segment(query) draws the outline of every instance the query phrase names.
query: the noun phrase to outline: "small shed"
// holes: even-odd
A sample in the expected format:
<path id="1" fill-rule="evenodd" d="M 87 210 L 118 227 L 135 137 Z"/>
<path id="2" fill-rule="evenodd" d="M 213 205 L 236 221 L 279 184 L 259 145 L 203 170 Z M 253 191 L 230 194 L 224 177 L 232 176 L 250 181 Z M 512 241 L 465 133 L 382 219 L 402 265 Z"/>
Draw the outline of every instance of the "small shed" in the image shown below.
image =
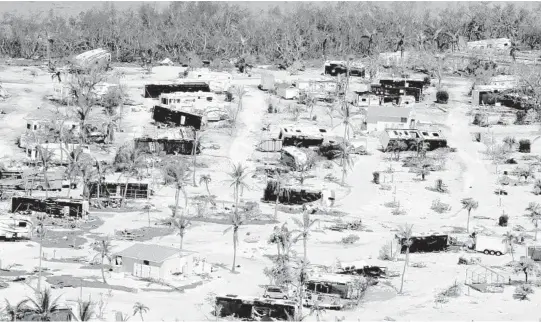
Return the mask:
<path id="1" fill-rule="evenodd" d="M 116 270 L 124 273 L 128 273 L 136 277 L 145 278 L 166 279 L 171 277 L 175 273 L 180 273 L 187 275 L 192 273 L 194 266 L 196 252 L 188 251 L 170 247 L 152 244 L 145 244 L 139 243 L 131 246 L 124 250 L 114 254 L 113 261 Z"/>
<path id="2" fill-rule="evenodd" d="M 290 100 L 298 98 L 300 93 L 298 88 L 286 83 L 284 83 L 276 86 L 276 91 L 277 95 L 284 99 Z"/>

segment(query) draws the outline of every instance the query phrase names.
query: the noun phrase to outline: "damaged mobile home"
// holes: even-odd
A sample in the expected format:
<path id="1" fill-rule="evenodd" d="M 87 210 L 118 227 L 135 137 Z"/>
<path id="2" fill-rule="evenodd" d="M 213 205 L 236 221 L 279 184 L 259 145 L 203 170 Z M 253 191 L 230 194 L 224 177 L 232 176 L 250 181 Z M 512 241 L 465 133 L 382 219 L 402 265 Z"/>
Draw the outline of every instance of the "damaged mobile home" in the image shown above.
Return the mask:
<path id="1" fill-rule="evenodd" d="M 326 274 L 316 274 L 308 278 L 306 286 L 306 289 L 311 292 L 318 294 L 333 294 L 338 295 L 342 299 L 354 299 L 362 295 L 355 289 L 354 282 L 354 277 L 352 276 L 340 274 L 324 273 Z"/>
<path id="2" fill-rule="evenodd" d="M 309 126 L 286 126 L 281 128 L 279 133 L 278 140 L 282 140 L 283 146 L 309 147 L 318 146 L 322 144 L 324 140 L 327 133 L 326 129 Z"/>
<path id="3" fill-rule="evenodd" d="M 28 197 L 13 197 L 11 201 L 11 212 L 13 213 L 27 211 L 31 211 L 42 212 L 54 216 L 84 217 L 88 214 L 89 206 L 89 202 L 81 199 L 65 198 L 50 198 Z"/>
<path id="4" fill-rule="evenodd" d="M 416 253 L 439 252 L 446 251 L 450 244 L 450 238 L 448 234 L 439 234 L 429 233 L 427 234 L 416 234 L 410 238 L 411 244 L 409 248 L 409 253 Z M 400 253 L 406 253 L 407 247 L 406 243 L 406 239 L 399 236 L 400 235 L 395 235 L 395 238 L 398 242 L 399 247 L 401 247 Z"/>
<path id="5" fill-rule="evenodd" d="M 208 82 L 200 81 L 178 81 L 174 82 L 161 82 L 150 84 L 145 85 L 144 92 L 144 98 L 159 98 L 161 94 L 165 93 L 184 92 L 211 92 Z"/>
<path id="6" fill-rule="evenodd" d="M 180 127 L 182 128 L 172 129 L 168 131 L 161 131 L 152 135 L 146 134 L 140 137 L 134 139 L 135 148 L 147 153 L 153 153 L 157 151 L 162 151 L 166 154 L 171 155 L 175 155 L 179 154 L 184 155 L 192 155 L 195 143 L 195 135 L 194 130 L 191 131 L 186 128 Z M 197 144 L 195 153 L 200 154 L 200 144 Z"/>
<path id="7" fill-rule="evenodd" d="M 275 202 L 278 197 L 279 203 L 284 204 L 296 205 L 300 205 L 316 201 L 322 199 L 322 191 L 304 186 L 288 185 L 281 187 L 279 194 L 277 188 L 277 183 L 273 180 L 269 180 L 265 189 L 264 190 L 263 201 L 268 202 Z"/>
<path id="8" fill-rule="evenodd" d="M 127 191 L 125 191 L 126 183 L 108 182 L 102 182 L 98 190 L 98 182 L 90 182 L 89 187 L 89 193 L 91 198 L 121 198 L 125 196 L 127 200 L 128 199 L 145 199 L 149 198 L 152 193 L 148 183 L 140 182 L 128 182 L 127 187 Z"/>
<path id="9" fill-rule="evenodd" d="M 73 69 L 78 71 L 82 71 L 94 68 L 101 68 L 108 69 L 111 62 L 111 56 L 110 52 L 102 48 L 98 48 L 93 50 L 87 51 L 78 55 L 74 57 L 73 62 Z"/>
<path id="10" fill-rule="evenodd" d="M 254 297 L 231 295 L 229 294 L 224 296 L 216 296 L 215 305 L 220 310 L 215 314 L 220 317 L 224 317 L 231 316 L 242 319 L 252 319 L 256 316 L 262 316 L 279 320 L 287 320 L 296 315 L 297 303 L 289 300 L 269 299 Z"/>
<path id="11" fill-rule="evenodd" d="M 192 127 L 196 130 L 200 130 L 204 124 L 204 120 L 202 115 L 201 115 L 186 111 L 183 109 L 179 109 L 172 107 L 168 107 L 157 105 L 152 109 L 152 117 L 155 122 L 170 124 L 177 126 L 181 126 Z"/>
<path id="12" fill-rule="evenodd" d="M 326 61 L 324 64 L 324 75 L 336 76 L 342 74 L 346 74 L 348 69 L 348 63 L 344 61 Z M 363 64 L 354 62 L 349 65 L 349 72 L 350 76 L 365 77 L 365 68 Z"/>

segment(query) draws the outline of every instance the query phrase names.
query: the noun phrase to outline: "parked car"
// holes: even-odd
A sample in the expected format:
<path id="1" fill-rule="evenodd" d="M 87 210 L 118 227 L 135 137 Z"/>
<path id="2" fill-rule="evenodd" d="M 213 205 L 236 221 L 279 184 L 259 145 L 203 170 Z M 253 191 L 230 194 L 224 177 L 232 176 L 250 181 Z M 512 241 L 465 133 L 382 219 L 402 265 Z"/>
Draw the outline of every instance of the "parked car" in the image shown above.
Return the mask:
<path id="1" fill-rule="evenodd" d="M 288 299 L 289 297 L 287 290 L 281 287 L 277 286 L 266 286 L 265 289 L 263 296 L 264 298 L 283 299 Z"/>

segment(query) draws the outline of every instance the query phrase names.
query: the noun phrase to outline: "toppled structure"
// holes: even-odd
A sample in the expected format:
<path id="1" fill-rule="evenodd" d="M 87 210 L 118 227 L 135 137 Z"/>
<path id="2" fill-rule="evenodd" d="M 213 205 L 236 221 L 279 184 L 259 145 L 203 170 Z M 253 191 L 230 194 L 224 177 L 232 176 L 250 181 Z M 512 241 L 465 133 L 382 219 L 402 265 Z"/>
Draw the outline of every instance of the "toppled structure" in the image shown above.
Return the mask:
<path id="1" fill-rule="evenodd" d="M 216 94 L 209 92 L 198 91 L 196 92 L 180 92 L 164 93 L 160 94 L 159 99 L 162 105 L 171 105 L 185 103 L 202 103 L 207 104 L 210 102 L 214 102 L 218 101 Z"/>
<path id="2" fill-rule="evenodd" d="M 324 140 L 327 133 L 326 129 L 309 126 L 285 126 L 280 129 L 278 139 L 282 141 L 283 146 L 309 147 L 314 146 L 318 146 L 322 144 Z"/>
<path id="3" fill-rule="evenodd" d="M 88 214 L 89 204 L 87 200 L 68 198 L 53 198 L 25 197 L 13 197 L 11 201 L 11 212 L 30 211 L 42 212 L 54 216 L 84 217 Z"/>
<path id="4" fill-rule="evenodd" d="M 387 267 L 378 266 L 370 265 L 364 261 L 355 261 L 348 263 L 342 263 L 340 268 L 336 271 L 336 274 L 351 275 L 356 275 L 375 278 L 379 278 L 386 277 L 387 273 Z"/>
<path id="5" fill-rule="evenodd" d="M 177 126 L 181 126 L 192 127 L 196 130 L 200 130 L 204 124 L 204 120 L 202 115 L 196 114 L 192 112 L 189 112 L 183 109 L 178 109 L 174 107 L 168 107 L 157 105 L 153 107 L 152 116 L 154 121 L 162 123 L 171 124 Z"/>
<path id="6" fill-rule="evenodd" d="M 0 187 L 1 189 L 24 190 L 39 190 L 60 191 L 63 187 L 63 178 L 64 176 L 62 171 L 47 171 L 47 179 L 46 181 L 43 172 L 32 169 L 13 169 L 15 170 L 1 171 Z"/>
<path id="7" fill-rule="evenodd" d="M 67 165 L 69 162 L 69 153 L 71 153 L 77 149 L 81 148 L 83 152 L 89 154 L 89 149 L 88 145 L 75 144 L 71 143 L 70 144 L 50 143 L 43 143 L 41 144 L 35 145 L 26 149 L 27 159 L 28 162 L 40 162 L 39 150 L 38 145 L 41 149 L 48 150 L 51 155 L 49 163 L 52 164 Z"/>
<path id="8" fill-rule="evenodd" d="M 278 193 L 277 188 L 277 183 L 273 180 L 269 180 L 265 189 L 264 190 L 263 201 L 270 202 L 275 202 L 278 197 L 279 203 L 284 204 L 292 204 L 301 205 L 307 203 L 313 202 L 321 199 L 323 194 L 321 190 L 311 188 L 302 186 L 290 185 L 285 186 L 280 188 L 280 193 Z"/>
<path id="9" fill-rule="evenodd" d="M 413 109 L 409 107 L 385 106 L 368 106 L 366 114 L 366 130 L 370 132 L 375 131 L 383 131 L 386 129 L 393 128 L 398 129 L 412 127 L 415 123 L 415 114 Z"/>
<path id="10" fill-rule="evenodd" d="M 331 95 L 335 94 L 339 88 L 336 81 L 332 79 L 320 78 L 319 79 L 301 80 L 297 80 L 296 86 L 299 90 L 301 95 L 305 95 L 313 97 L 319 100 L 325 100 Z"/>
<path id="11" fill-rule="evenodd" d="M 54 141 L 60 138 L 60 130 L 55 129 L 55 127 L 60 128 L 67 133 L 73 138 L 69 143 L 75 143 L 76 139 L 79 135 L 81 130 L 79 122 L 74 120 L 67 120 L 57 121 L 59 126 L 56 126 L 49 121 L 39 118 L 29 118 L 27 121 L 26 130 L 20 137 L 18 142 L 19 148 L 27 148 L 37 144 L 47 143 L 49 141 Z"/>
<path id="12" fill-rule="evenodd" d="M 280 161 L 287 166 L 295 170 L 299 169 L 306 164 L 307 160 L 307 155 L 300 149 L 296 147 L 292 146 L 287 146 L 282 148 Z"/>
<path id="13" fill-rule="evenodd" d="M 331 294 L 337 295 L 342 299 L 355 299 L 360 296 L 362 296 L 362 292 L 358 292 L 355 288 L 354 281 L 354 277 L 349 275 L 325 273 L 326 274 L 316 274 L 308 278 L 306 285 L 307 290 L 314 293 Z"/>
<path id="14" fill-rule="evenodd" d="M 160 95 L 164 93 L 183 92 L 211 92 L 208 82 L 200 81 L 192 81 L 182 80 L 184 81 L 168 82 L 161 82 L 150 84 L 145 85 L 144 92 L 144 98 L 159 98 Z"/>
<path id="15" fill-rule="evenodd" d="M 167 131 L 160 131 L 153 134 L 152 135 L 147 133 L 140 137 L 134 139 L 135 148 L 147 153 L 153 153 L 158 151 L 162 151 L 166 154 L 173 154 L 192 155 L 194 151 L 195 139 L 195 130 L 188 128 L 181 127 L 181 128 L 172 129 Z M 198 142 L 195 152 L 196 154 L 200 154 L 200 145 Z"/>

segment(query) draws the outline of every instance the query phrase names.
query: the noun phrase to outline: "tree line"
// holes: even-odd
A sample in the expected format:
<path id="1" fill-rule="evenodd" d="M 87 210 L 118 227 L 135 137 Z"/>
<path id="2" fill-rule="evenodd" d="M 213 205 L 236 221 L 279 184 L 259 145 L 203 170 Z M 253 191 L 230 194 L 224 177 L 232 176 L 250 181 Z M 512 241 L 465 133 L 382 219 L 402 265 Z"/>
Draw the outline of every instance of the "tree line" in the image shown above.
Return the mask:
<path id="1" fill-rule="evenodd" d="M 112 52 L 114 60 L 121 62 L 132 62 L 144 57 L 148 59 L 160 59 L 165 57 L 184 62 L 194 59 L 218 60 L 245 57 L 260 62 L 277 62 L 287 65 L 299 60 L 337 58 L 351 54 L 361 57 L 381 52 L 414 49 L 437 51 L 453 49 L 460 36 L 469 41 L 501 37 L 509 38 L 518 45 L 533 49 L 541 45 L 541 22 L 536 18 L 541 11 L 541 5 L 532 10 L 515 6 L 511 3 L 493 4 L 477 2 L 460 5 L 435 12 L 410 3 L 394 3 L 386 7 L 375 3 L 341 2 L 318 5 L 309 2 L 301 3 L 290 9 L 284 9 L 277 6 L 261 12 L 255 12 L 239 5 L 222 2 L 174 2 L 161 11 L 152 5 L 144 3 L 134 10 L 119 11 L 113 3 L 105 3 L 100 7 L 81 12 L 78 16 L 65 17 L 53 11 L 25 16 L 8 13 L 4 15 L 0 30 L 0 53 L 5 56 L 23 58 L 46 57 L 47 43 L 51 44 L 52 57 L 60 58 L 99 47 L 107 48 Z"/>

